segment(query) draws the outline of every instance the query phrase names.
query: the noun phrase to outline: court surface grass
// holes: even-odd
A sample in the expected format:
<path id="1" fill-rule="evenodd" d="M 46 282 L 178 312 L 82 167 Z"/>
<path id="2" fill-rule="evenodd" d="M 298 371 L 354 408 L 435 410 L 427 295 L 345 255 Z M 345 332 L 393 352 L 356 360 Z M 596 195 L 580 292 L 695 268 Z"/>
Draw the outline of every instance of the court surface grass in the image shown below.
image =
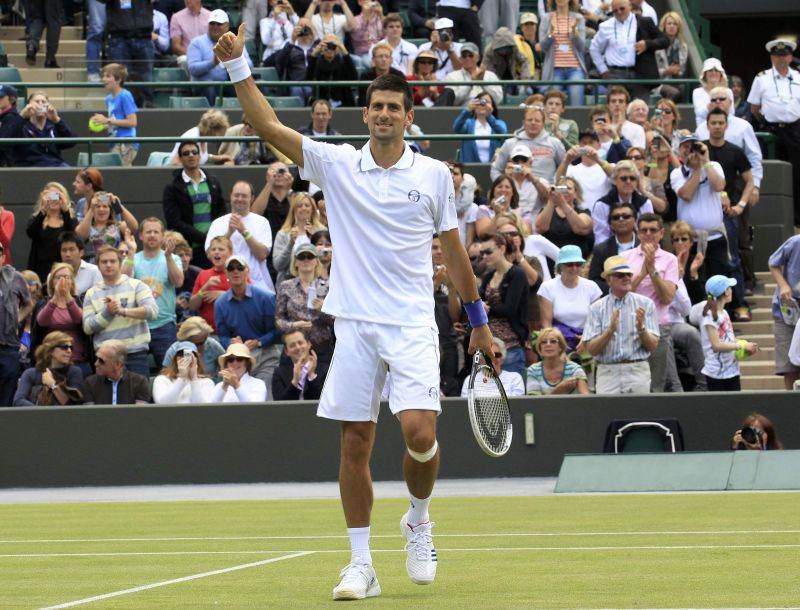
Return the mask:
<path id="1" fill-rule="evenodd" d="M 373 517 L 373 559 L 384 594 L 379 597 L 350 604 L 379 608 L 444 609 L 492 608 L 704 608 L 797 607 L 800 603 L 800 514 L 798 493 L 721 493 L 588 496 L 437 498 L 432 502 L 435 540 L 440 562 L 435 584 L 417 587 L 407 579 L 398 522 L 407 502 L 397 499 L 377 499 Z M 339 502 L 331 500 L 39 504 L 0 506 L 0 608 L 73 607 L 66 603 L 212 572 L 217 573 L 82 603 L 76 607 L 156 609 L 247 608 L 332 608 L 331 590 L 350 555 Z"/>

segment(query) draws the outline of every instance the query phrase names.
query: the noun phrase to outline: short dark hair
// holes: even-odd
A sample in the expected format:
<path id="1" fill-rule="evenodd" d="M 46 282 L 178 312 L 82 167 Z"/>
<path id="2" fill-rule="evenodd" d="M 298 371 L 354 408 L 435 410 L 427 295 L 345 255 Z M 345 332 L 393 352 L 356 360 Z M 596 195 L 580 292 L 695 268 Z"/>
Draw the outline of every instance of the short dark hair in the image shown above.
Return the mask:
<path id="1" fill-rule="evenodd" d="M 199 151 L 200 147 L 200 146 L 199 142 L 193 141 L 184 141 L 179 144 L 177 152 L 179 156 L 181 153 L 183 148 L 187 145 L 191 145 L 195 146 Z"/>
<path id="2" fill-rule="evenodd" d="M 663 221 L 662 216 L 656 213 L 643 213 L 638 217 L 637 221 L 637 228 L 641 226 L 642 223 L 648 222 L 654 222 L 658 223 L 659 228 L 663 230 Z"/>
<path id="3" fill-rule="evenodd" d="M 368 108 L 371 103 L 371 98 L 373 91 L 391 91 L 403 93 L 403 108 L 407 112 L 413 109 L 413 99 L 410 87 L 405 77 L 393 73 L 389 73 L 378 77 L 369 85 L 366 95 L 366 104 Z"/>
<path id="4" fill-rule="evenodd" d="M 720 115 L 724 117 L 727 123 L 728 121 L 728 113 L 720 107 L 716 107 L 708 111 L 707 121 L 714 115 Z"/>
<path id="5" fill-rule="evenodd" d="M 57 241 L 60 250 L 61 246 L 65 243 L 74 243 L 79 251 L 85 249 L 85 244 L 82 238 L 73 231 L 65 231 L 58 236 Z"/>

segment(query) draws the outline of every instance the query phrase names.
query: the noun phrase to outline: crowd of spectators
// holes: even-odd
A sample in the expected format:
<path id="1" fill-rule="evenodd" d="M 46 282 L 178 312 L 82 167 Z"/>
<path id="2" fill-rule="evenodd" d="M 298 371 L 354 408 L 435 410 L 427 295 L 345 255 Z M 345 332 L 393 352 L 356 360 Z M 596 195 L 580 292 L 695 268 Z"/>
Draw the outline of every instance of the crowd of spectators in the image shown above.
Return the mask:
<path id="1" fill-rule="evenodd" d="M 264 45 L 250 60 L 276 66 L 284 80 L 356 80 L 398 70 L 410 80 L 416 105 L 461 107 L 451 131 L 484 137 L 463 142 L 460 160 L 449 160 L 460 228 L 496 340 L 496 360 L 511 394 L 739 390 L 739 360 L 758 351 L 756 343 L 734 337 L 732 323 L 751 320 L 746 297 L 756 289 L 748 211 L 759 201 L 762 158 L 743 90 L 715 58 L 705 62 L 695 91 L 666 81 L 686 75 L 686 53 L 680 16 L 670 12 L 657 21 L 646 1 L 612 0 L 609 15 L 598 15 L 574 0 L 552 0 L 536 14 L 505 15 L 503 3 L 485 2 L 479 13 L 455 2 L 432 15 L 424 3 L 411 2 L 413 31 L 430 40 L 418 46 L 402 38 L 403 21 L 385 1 L 314 0 L 302 6 L 279 0 L 267 7 L 251 1 L 243 15 L 250 38 Z M 25 229 L 32 244 L 24 273 L 10 265 L 14 216 L 4 209 L 0 218 L 0 286 L 5 304 L 0 346 L 2 405 L 226 402 L 318 398 L 335 345 L 334 319 L 323 311 L 335 245 L 327 232 L 324 196 L 313 184 L 297 191 L 285 157 L 268 143 L 230 143 L 216 151 L 191 137 L 251 134 L 247 117 L 232 127 L 223 111 L 212 109 L 172 149 L 173 178 L 163 187 L 163 215 L 137 219 L 96 168 L 81 169 L 72 184 L 74 198 L 58 181 L 44 184 Z M 89 0 L 90 37 L 104 4 L 111 64 L 86 63 L 105 84 L 107 111 L 91 118 L 114 135 L 135 138 L 138 107 L 149 104 L 145 93 L 138 101 L 123 85 L 129 76 L 148 81 L 146 61 L 126 68 L 126 60 L 159 52 L 186 67 L 194 80 L 226 80 L 210 48 L 230 26 L 228 14 L 193 0 L 162 19 L 147 1 L 147 16 L 169 29 L 169 50 L 157 28 L 144 37 L 145 9 L 136 0 L 122 12 L 118 0 Z M 43 92 L 33 92 L 18 113 L 15 88 L 3 84 L 0 88 L 0 131 L 36 141 L 2 149 L 2 161 L 10 165 L 65 166 L 58 147 L 45 140 L 72 133 Z M 441 349 L 442 394 L 459 395 L 469 362 L 463 355 L 470 334 L 435 238 L 430 273 Z M 800 242 L 790 238 L 769 260 L 778 285 L 772 306 L 776 332 L 776 369 L 789 389 L 800 376 L 800 362 L 791 349 L 800 295 Z M 352 88 L 333 85 L 312 101 L 310 88 L 297 86 L 292 92 L 311 102 L 311 123 L 301 131 L 310 136 L 337 135 L 331 121 L 336 107 L 357 104 Z M 585 125 L 563 117 L 567 107 L 584 104 L 585 87 L 568 82 L 590 76 L 620 79 L 657 78 L 661 86 L 608 86 L 605 103 L 592 107 Z M 521 125 L 507 124 L 499 108 L 510 90 L 492 81 L 537 78 L 565 81 L 564 87 L 518 86 L 525 96 Z M 239 179 L 227 194 L 213 171 L 213 165 L 265 164 L 265 181 L 260 187 Z M 792 42 L 774 41 L 767 45 L 775 66 L 796 48 Z M 490 164 L 491 184 L 479 184 L 463 162 Z M 683 129 L 676 100 L 693 100 L 692 130 Z M 127 166 L 135 160 L 137 145 L 115 145 Z M 500 24 L 481 36 L 481 22 Z M 752 99 L 755 108 L 766 111 L 762 98 Z M 123 16 L 129 34 L 120 41 Z"/>

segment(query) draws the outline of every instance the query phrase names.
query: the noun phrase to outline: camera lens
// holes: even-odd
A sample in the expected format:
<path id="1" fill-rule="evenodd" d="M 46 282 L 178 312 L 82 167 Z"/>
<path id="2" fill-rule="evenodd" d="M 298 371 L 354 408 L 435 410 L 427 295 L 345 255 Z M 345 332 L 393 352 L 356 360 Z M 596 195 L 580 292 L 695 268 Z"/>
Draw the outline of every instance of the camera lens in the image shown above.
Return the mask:
<path id="1" fill-rule="evenodd" d="M 305 26 L 301 29 L 300 34 L 302 36 L 307 36 L 311 35 L 311 30 L 309 27 Z"/>
<path id="2" fill-rule="evenodd" d="M 746 442 L 750 444 L 755 444 L 759 442 L 759 440 L 755 430 L 751 427 L 747 427 L 742 429 L 741 434 L 742 439 Z"/>
<path id="3" fill-rule="evenodd" d="M 337 47 L 336 43 L 330 42 L 326 43 L 327 50 L 335 50 Z"/>

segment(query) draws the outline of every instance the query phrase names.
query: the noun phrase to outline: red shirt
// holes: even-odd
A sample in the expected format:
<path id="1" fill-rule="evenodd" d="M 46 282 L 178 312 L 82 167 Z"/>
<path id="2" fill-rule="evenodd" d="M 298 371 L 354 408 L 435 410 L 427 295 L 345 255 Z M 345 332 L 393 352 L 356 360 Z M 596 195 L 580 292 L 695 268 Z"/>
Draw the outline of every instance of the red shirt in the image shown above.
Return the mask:
<path id="1" fill-rule="evenodd" d="M 211 277 L 219 277 L 220 281 L 214 289 L 225 291 L 231 288 L 229 282 L 224 270 L 218 271 L 212 268 L 200 272 L 197 277 L 192 292 L 194 296 L 206 283 Z M 214 302 L 203 302 L 198 313 L 202 317 L 215 329 L 214 312 Z"/>

